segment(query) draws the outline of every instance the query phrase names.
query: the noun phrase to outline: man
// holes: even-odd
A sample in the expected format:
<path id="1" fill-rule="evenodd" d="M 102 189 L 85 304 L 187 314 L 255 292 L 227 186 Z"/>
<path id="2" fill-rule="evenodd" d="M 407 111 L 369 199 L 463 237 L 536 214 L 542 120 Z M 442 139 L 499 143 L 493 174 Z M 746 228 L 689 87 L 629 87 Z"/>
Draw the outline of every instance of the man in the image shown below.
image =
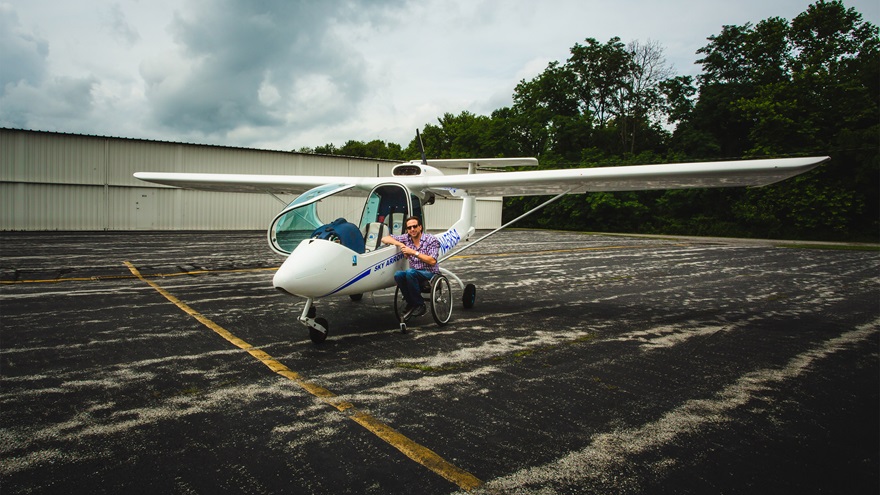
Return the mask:
<path id="1" fill-rule="evenodd" d="M 398 246 L 402 253 L 409 259 L 409 269 L 396 272 L 394 278 L 407 303 L 404 309 L 404 318 L 415 317 L 423 315 L 428 311 L 421 296 L 420 283 L 424 280 L 430 280 L 439 270 L 437 259 L 440 247 L 438 238 L 428 233 L 424 233 L 421 221 L 417 216 L 411 216 L 405 220 L 406 233 L 402 235 L 389 235 L 382 238 L 381 243 Z"/>

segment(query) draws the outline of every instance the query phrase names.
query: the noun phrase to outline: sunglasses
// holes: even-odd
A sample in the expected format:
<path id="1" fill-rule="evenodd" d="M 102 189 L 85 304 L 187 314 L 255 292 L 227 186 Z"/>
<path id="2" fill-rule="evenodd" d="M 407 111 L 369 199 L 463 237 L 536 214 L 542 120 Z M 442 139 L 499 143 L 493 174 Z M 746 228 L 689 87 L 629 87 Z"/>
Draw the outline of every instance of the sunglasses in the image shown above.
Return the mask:
<path id="1" fill-rule="evenodd" d="M 413 225 L 409 226 L 406 226 L 406 230 L 411 230 L 419 228 L 419 225 Z"/>

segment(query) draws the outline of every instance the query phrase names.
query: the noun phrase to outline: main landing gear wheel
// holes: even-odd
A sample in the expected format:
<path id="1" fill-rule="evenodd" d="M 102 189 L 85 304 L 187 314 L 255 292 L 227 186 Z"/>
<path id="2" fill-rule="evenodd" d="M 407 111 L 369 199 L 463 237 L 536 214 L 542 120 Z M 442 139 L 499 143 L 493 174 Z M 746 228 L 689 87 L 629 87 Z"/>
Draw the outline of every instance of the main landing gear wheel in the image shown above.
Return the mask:
<path id="1" fill-rule="evenodd" d="M 315 318 L 315 323 L 323 327 L 327 332 L 321 332 L 320 330 L 310 327 L 309 328 L 309 335 L 313 343 L 317 344 L 321 343 L 325 341 L 329 332 L 329 326 L 328 321 L 324 318 Z"/>
<path id="2" fill-rule="evenodd" d="M 469 309 L 473 307 L 475 303 L 476 293 L 476 288 L 474 284 L 467 284 L 464 289 L 462 298 L 463 308 Z"/>
<path id="3" fill-rule="evenodd" d="M 434 277 L 431 281 L 430 307 L 433 319 L 438 326 L 446 325 L 450 321 L 453 307 L 451 289 L 448 279 L 444 275 L 439 275 Z"/>

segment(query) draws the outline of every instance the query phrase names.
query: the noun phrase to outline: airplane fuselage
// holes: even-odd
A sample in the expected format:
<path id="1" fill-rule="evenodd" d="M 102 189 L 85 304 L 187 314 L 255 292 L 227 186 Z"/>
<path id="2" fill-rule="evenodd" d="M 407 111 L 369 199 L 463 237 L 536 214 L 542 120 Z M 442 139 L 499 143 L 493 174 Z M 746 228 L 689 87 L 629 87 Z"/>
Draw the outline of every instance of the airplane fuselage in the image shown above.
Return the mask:
<path id="1" fill-rule="evenodd" d="M 358 253 L 338 243 L 321 239 L 306 239 L 301 242 L 285 261 L 274 276 L 273 281 L 275 288 L 292 295 L 308 298 L 318 298 L 333 295 L 344 295 L 361 294 L 394 286 L 394 272 L 407 268 L 407 262 L 403 254 L 389 245 L 367 253 Z"/>
<path id="2" fill-rule="evenodd" d="M 302 240 L 277 271 L 273 279 L 273 284 L 275 288 L 289 294 L 306 298 L 319 298 L 334 295 L 348 295 L 361 294 L 395 286 L 394 272 L 408 268 L 408 263 L 404 255 L 396 248 L 389 245 L 364 253 L 358 253 L 337 242 L 313 238 Z M 454 227 L 437 236 L 440 246 L 440 255 L 444 254 L 456 246 L 462 237 L 457 228 Z"/>

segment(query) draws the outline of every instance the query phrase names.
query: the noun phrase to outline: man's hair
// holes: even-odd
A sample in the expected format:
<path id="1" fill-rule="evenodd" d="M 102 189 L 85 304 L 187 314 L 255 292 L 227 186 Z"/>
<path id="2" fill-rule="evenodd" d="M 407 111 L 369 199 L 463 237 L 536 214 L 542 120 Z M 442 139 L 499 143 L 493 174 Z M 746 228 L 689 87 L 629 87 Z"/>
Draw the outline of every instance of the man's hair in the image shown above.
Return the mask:
<path id="1" fill-rule="evenodd" d="M 404 222 L 404 226 L 406 226 L 410 220 L 416 220 L 417 222 L 417 226 L 422 226 L 422 224 L 421 219 L 417 216 L 409 216 Z"/>

